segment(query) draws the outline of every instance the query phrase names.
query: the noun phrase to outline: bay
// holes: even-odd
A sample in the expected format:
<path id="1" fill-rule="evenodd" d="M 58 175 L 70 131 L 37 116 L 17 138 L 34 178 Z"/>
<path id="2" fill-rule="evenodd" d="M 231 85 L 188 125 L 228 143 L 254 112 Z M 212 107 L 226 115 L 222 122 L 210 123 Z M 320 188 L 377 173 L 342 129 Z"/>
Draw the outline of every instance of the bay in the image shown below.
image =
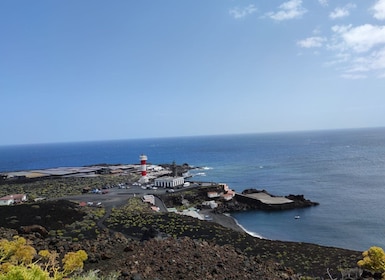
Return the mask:
<path id="1" fill-rule="evenodd" d="M 38 169 L 65 166 L 79 166 L 103 163 L 139 163 L 139 154 L 146 154 L 150 162 L 155 164 L 175 162 L 179 164 L 187 163 L 202 168 L 195 171 L 195 180 L 226 183 L 232 188 L 240 192 L 247 188 L 265 189 L 274 195 L 302 194 L 307 198 L 321 203 L 316 207 L 279 212 L 252 211 L 232 214 L 248 232 L 265 238 L 301 242 L 308 242 L 363 251 L 374 245 L 385 248 L 385 221 L 383 205 L 385 198 L 385 128 L 255 134 L 143 139 L 72 143 L 7 146 L 0 146 L 0 172 Z M 302 218 L 294 219 L 298 215 Z"/>

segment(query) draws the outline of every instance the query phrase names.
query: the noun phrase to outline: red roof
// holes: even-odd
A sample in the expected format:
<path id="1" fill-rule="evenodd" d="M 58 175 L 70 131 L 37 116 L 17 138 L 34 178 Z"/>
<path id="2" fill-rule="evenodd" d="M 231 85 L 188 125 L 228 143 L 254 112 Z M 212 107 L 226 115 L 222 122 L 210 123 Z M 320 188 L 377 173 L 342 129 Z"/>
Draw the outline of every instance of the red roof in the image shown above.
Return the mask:
<path id="1" fill-rule="evenodd" d="M 11 194 L 13 195 L 8 195 L 0 198 L 0 200 L 23 200 L 27 197 L 26 196 L 25 194 Z"/>

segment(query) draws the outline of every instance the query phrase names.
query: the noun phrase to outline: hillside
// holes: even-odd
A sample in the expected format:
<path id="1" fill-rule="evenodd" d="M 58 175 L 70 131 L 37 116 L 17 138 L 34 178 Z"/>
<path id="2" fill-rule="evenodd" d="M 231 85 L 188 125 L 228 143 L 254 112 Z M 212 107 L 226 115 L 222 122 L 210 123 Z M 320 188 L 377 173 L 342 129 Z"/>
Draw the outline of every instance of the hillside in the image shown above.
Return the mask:
<path id="1" fill-rule="evenodd" d="M 147 207 L 136 199 L 132 199 L 122 207 L 106 211 L 102 208 L 84 207 L 66 200 L 59 200 L 6 207 L 0 207 L 1 238 L 10 238 L 22 226 L 39 224 L 48 230 L 47 237 L 37 232 L 19 233 L 31 240 L 36 248 L 55 250 L 63 254 L 68 251 L 83 249 L 90 255 L 84 269 L 99 269 L 105 274 L 111 271 L 119 271 L 122 275 L 121 279 L 132 279 L 135 275 L 141 279 L 222 279 L 290 279 L 296 279 L 296 275 L 305 275 L 315 277 L 324 277 L 328 268 L 338 277 L 340 269 L 355 267 L 361 253 L 343 249 L 319 246 L 312 244 L 261 240 L 245 233 L 229 229 L 212 222 L 203 221 L 174 214 L 162 214 L 150 212 Z M 104 215 L 104 223 L 99 222 Z"/>

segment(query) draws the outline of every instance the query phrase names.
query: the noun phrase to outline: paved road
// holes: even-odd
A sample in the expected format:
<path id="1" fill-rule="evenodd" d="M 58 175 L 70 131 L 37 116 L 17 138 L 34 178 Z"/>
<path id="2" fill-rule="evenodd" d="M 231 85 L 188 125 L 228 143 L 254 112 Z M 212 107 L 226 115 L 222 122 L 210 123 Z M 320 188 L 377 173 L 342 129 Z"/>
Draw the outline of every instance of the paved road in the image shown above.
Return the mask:
<path id="1" fill-rule="evenodd" d="M 91 202 L 96 203 L 101 202 L 104 207 L 118 207 L 125 204 L 129 198 L 136 196 L 142 196 L 146 194 L 153 194 L 155 195 L 160 194 L 164 194 L 166 190 L 145 190 L 138 186 L 134 186 L 127 189 L 123 189 L 115 188 L 107 189 L 108 193 L 104 194 L 99 194 L 89 193 L 73 196 L 61 197 L 64 199 L 81 202 Z"/>
<path id="2" fill-rule="evenodd" d="M 71 196 L 60 198 L 63 199 L 67 199 L 72 201 L 92 203 L 96 204 L 100 202 L 102 206 L 106 209 L 105 215 L 96 223 L 100 228 L 115 232 L 115 231 L 108 228 L 104 225 L 104 222 L 110 215 L 112 208 L 122 206 L 127 203 L 127 199 L 137 196 L 141 197 L 146 194 L 153 194 L 155 197 L 155 203 L 159 208 L 161 212 L 167 212 L 167 208 L 163 202 L 158 196 L 158 195 L 166 193 L 166 189 L 160 189 L 152 190 L 143 189 L 138 186 L 132 186 L 131 188 L 125 189 L 114 188 L 108 189 L 108 193 L 104 194 L 99 194 L 89 193 L 75 196 Z"/>
<path id="3" fill-rule="evenodd" d="M 104 208 L 108 209 L 123 206 L 129 198 L 136 196 L 142 197 L 142 196 L 151 194 L 155 196 L 155 201 L 161 212 L 167 212 L 167 209 L 163 202 L 157 197 L 166 193 L 166 189 L 161 188 L 157 189 L 143 189 L 139 186 L 130 186 L 129 188 L 125 189 L 114 188 L 108 189 L 108 193 L 104 194 L 99 194 L 89 193 L 73 196 L 63 197 L 63 199 L 67 199 L 73 201 L 84 202 L 101 203 Z M 192 183 L 191 187 L 179 189 L 175 189 L 175 193 L 185 191 L 183 190 L 196 187 Z"/>

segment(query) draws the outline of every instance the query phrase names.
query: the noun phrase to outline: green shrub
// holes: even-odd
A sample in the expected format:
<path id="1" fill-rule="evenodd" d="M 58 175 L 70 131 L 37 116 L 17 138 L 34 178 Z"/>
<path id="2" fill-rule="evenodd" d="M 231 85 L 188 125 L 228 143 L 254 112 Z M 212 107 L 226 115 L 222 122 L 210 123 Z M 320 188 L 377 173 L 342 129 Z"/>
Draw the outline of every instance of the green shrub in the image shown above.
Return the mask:
<path id="1" fill-rule="evenodd" d="M 57 252 L 50 252 L 47 250 L 43 250 L 38 253 L 39 260 L 32 263 L 33 258 L 36 256 L 36 250 L 31 245 L 27 244 L 27 240 L 21 237 L 15 236 L 13 240 L 9 241 L 5 239 L 0 240 L 0 280 L 50 280 L 48 279 L 60 280 L 73 273 L 82 271 L 84 262 L 87 258 L 87 254 L 83 249 L 76 252 L 70 252 L 65 255 L 61 262 L 63 267 L 60 269 Z"/>
<path id="2" fill-rule="evenodd" d="M 370 248 L 362 253 L 363 259 L 358 261 L 357 263 L 359 267 L 372 271 L 377 272 L 384 272 L 385 270 L 385 253 L 383 249 L 379 247 L 374 246 Z M 383 275 L 383 280 L 385 277 L 385 275 Z"/>

